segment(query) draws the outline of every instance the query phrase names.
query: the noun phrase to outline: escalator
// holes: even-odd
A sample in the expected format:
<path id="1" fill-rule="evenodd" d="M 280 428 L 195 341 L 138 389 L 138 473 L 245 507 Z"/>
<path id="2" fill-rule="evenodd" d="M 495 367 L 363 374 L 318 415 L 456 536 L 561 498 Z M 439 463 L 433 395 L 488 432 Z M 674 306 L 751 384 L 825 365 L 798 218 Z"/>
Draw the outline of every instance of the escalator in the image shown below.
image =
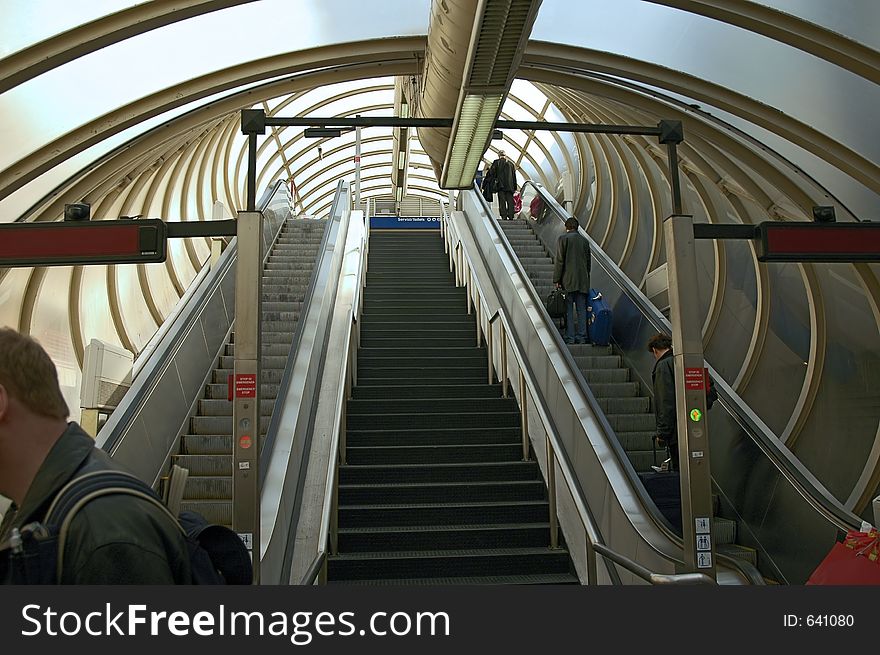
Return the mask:
<path id="1" fill-rule="evenodd" d="M 211 523 L 232 525 L 232 403 L 228 397 L 228 381 L 232 372 L 235 353 L 234 315 L 237 244 L 234 238 L 217 260 L 203 268 L 172 315 L 148 346 L 132 386 L 97 436 L 96 444 L 144 481 L 161 490 L 171 463 L 189 470 L 180 508 L 198 511 Z M 263 215 L 260 413 L 261 581 L 281 583 L 289 564 L 289 534 L 295 519 L 286 508 L 298 485 L 299 464 L 317 394 L 314 384 L 325 356 L 325 340 L 314 337 L 325 330 L 336 287 L 340 258 L 334 252 L 337 239 L 344 238 L 350 212 L 349 187 L 340 181 L 327 219 L 319 220 L 293 217 L 286 183 L 278 182 L 264 194 L 257 207 Z"/>
<path id="2" fill-rule="evenodd" d="M 261 390 L 261 437 L 265 436 L 273 412 L 314 267 L 318 250 L 327 224 L 327 220 L 307 220 L 287 219 L 271 251 L 263 273 Z M 210 522 L 232 526 L 232 402 L 228 397 L 228 379 L 233 373 L 235 342 L 232 332 L 205 388 L 204 397 L 198 401 L 197 414 L 192 417 L 187 434 L 182 436 L 179 454 L 172 456 L 172 462 L 189 471 L 181 508 L 198 512 Z"/>
<path id="3" fill-rule="evenodd" d="M 327 561 L 329 583 L 417 585 L 481 584 L 577 584 L 568 550 L 550 547 L 550 511 L 545 484 L 535 458 L 523 462 L 519 411 L 515 399 L 502 397 L 501 385 L 486 382 L 486 346 L 475 346 L 475 317 L 469 313 L 465 288 L 456 287 L 441 242 L 434 231 L 411 230 L 406 232 L 374 232 L 370 240 L 369 270 L 362 317 L 357 383 L 346 405 L 346 461 L 339 469 L 338 552 Z"/>
<path id="4" fill-rule="evenodd" d="M 677 531 L 681 533 L 681 512 L 678 473 L 655 473 L 651 467 L 658 465 L 665 456 L 665 451 L 656 449 L 652 443 L 655 432 L 655 424 L 651 401 L 651 391 L 626 364 L 616 348 L 610 345 L 606 346 L 565 344 L 584 380 L 592 392 L 633 468 L 638 474 L 655 505 Z M 539 297 L 546 297 L 554 286 L 552 280 L 554 264 L 553 257 L 540 240 L 527 219 L 499 223 Z M 717 553 L 740 558 L 757 565 L 757 550 L 736 543 L 736 522 L 718 515 L 719 497 L 716 493 L 713 497 L 714 516 L 712 523 L 713 539 Z"/>
<path id="5" fill-rule="evenodd" d="M 644 348 L 652 333 L 670 331 L 669 323 L 593 241 L 592 287 L 600 289 L 614 311 L 614 327 L 611 347 L 566 346 L 542 305 L 553 279 L 550 255 L 569 215 L 542 187 L 528 182 L 522 193 L 525 208 L 537 195 L 541 209 L 537 222 L 524 211 L 518 221 L 502 222 L 487 218 L 492 211 L 476 191 L 463 194 L 462 203 L 474 240 L 489 270 L 506 268 L 513 280 L 522 279 L 521 302 L 541 314 L 534 327 L 552 341 L 545 347 L 549 357 L 558 350 L 562 359 L 552 364 L 561 380 L 573 380 L 580 390 L 574 394 L 589 406 L 596 419 L 596 428 L 587 433 L 608 483 L 634 532 L 655 550 L 673 558 L 668 546 L 676 544 L 680 555 L 681 542 L 676 525 L 676 508 L 670 498 L 678 484 L 648 472 L 655 459 L 650 439 L 655 427 L 650 405 L 652 356 Z M 718 549 L 720 564 L 738 570 L 753 583 L 761 581 L 747 571 L 755 563 L 765 578 L 788 583 L 803 583 L 840 531 L 859 527 L 858 518 L 846 511 L 773 435 L 719 376 L 715 374 L 720 400 L 711 410 L 713 478 L 716 543 L 730 542 Z M 747 468 L 735 467 L 732 462 L 747 463 Z"/>

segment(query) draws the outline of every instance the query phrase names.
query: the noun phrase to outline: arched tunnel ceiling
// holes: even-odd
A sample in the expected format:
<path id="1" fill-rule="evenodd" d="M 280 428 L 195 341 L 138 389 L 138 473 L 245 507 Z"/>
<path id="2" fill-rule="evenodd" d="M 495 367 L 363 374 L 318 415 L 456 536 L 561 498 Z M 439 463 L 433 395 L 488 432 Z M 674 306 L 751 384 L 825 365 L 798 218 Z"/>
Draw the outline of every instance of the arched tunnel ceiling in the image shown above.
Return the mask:
<path id="1" fill-rule="evenodd" d="M 429 2 L 384 0 L 381 15 L 374 4 L 344 0 L 300 0 L 293 23 L 289 0 L 190 2 L 171 3 L 79 2 L 46 21 L 26 21 L 42 3 L 2 3 L 0 87 L 0 220 L 58 220 L 65 202 L 87 198 L 99 218 L 141 213 L 176 220 L 209 219 L 216 199 L 232 212 L 242 207 L 245 143 L 238 127 L 238 110 L 257 106 L 279 115 L 392 115 L 395 77 L 422 74 Z M 821 2 L 671 1 L 622 0 L 617 2 L 545 0 L 502 119 L 652 124 L 664 117 L 684 120 L 687 140 L 681 150 L 687 210 L 703 221 L 806 220 L 812 204 L 835 204 L 842 220 L 880 217 L 880 148 L 870 111 L 880 103 L 876 32 L 864 28 L 880 19 L 871 7 L 861 21 L 828 15 Z M 874 362 L 880 312 L 880 286 L 875 265 L 759 267 L 751 251 L 716 244 L 704 252 L 704 334 L 713 363 L 760 414 L 763 395 L 775 361 L 789 368 L 783 416 L 770 426 L 785 440 L 815 439 L 824 422 L 809 423 L 812 409 L 832 401 L 823 383 L 836 342 L 848 343 L 857 361 Z M 175 243 L 167 265 L 0 270 L 0 321 L 37 335 L 53 356 L 67 392 L 77 392 L 84 345 L 94 337 L 140 352 L 209 255 L 204 239 Z M 514 157 L 522 174 L 554 190 L 637 284 L 665 260 L 659 226 L 669 209 L 665 152 L 649 139 L 510 131 L 486 153 L 489 161 L 501 147 Z M 291 128 L 274 130 L 259 144 L 259 189 L 278 179 L 294 179 L 297 209 L 318 215 L 328 207 L 336 179 L 353 177 L 353 134 L 318 142 Z M 392 147 L 391 130 L 364 129 L 364 196 L 389 195 Z M 859 443 L 868 463 L 857 484 L 832 490 L 856 505 L 879 483 L 880 444 L 875 420 Z M 413 195 L 442 199 L 427 158 L 413 140 L 408 182 Z M 802 348 L 778 344 L 772 325 L 795 316 L 808 326 Z M 733 320 L 749 338 L 739 344 L 729 326 Z M 834 316 L 842 297 L 849 322 Z"/>

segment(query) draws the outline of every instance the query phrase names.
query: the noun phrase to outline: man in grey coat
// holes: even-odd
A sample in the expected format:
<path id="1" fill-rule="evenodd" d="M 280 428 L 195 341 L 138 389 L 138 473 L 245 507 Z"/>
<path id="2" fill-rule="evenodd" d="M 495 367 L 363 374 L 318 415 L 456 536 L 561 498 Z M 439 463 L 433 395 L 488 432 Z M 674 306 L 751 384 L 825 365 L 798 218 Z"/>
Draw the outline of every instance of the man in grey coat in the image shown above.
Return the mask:
<path id="1" fill-rule="evenodd" d="M 579 224 L 576 218 L 571 217 L 565 222 L 566 233 L 562 235 L 558 239 L 554 271 L 554 282 L 557 288 L 566 290 L 566 302 L 567 314 L 565 342 L 569 344 L 580 343 L 589 343 L 587 328 L 587 306 L 590 287 L 591 254 L 588 240 L 578 232 Z M 575 324 L 575 313 L 578 318 Z"/>
<path id="2" fill-rule="evenodd" d="M 486 177 L 494 182 L 494 189 L 498 195 L 500 217 L 505 220 L 514 220 L 514 201 L 513 194 L 517 188 L 515 166 L 506 156 L 505 151 L 500 151 L 498 159 L 492 164 Z"/>

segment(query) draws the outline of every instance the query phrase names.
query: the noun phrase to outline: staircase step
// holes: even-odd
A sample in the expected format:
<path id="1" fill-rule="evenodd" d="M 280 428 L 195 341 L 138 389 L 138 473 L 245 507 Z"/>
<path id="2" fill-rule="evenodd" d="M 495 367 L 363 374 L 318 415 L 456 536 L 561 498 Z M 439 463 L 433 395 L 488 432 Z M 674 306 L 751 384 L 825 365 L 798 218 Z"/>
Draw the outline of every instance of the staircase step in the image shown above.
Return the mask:
<path id="1" fill-rule="evenodd" d="M 172 455 L 172 463 L 188 470 L 190 476 L 232 476 L 232 454 L 226 455 Z"/>
<path id="2" fill-rule="evenodd" d="M 220 500 L 182 500 L 181 505 L 181 511 L 193 511 L 203 516 L 208 523 L 229 526 L 232 524 L 232 514 L 233 506 L 231 500 L 226 501 Z"/>
<path id="3" fill-rule="evenodd" d="M 554 573 L 559 574 L 570 573 L 569 553 L 565 549 L 535 548 L 498 548 L 488 549 L 347 553 L 329 557 L 329 579 L 373 579 L 415 577 L 421 578 L 480 575 L 513 575 Z"/>
<path id="4" fill-rule="evenodd" d="M 407 385 L 374 387 L 368 386 L 357 386 L 353 391 L 353 399 L 357 400 L 378 399 L 433 399 L 460 398 L 501 398 L 502 389 L 500 384 L 489 385 L 485 384 L 463 384 L 449 385 L 429 384 L 417 386 Z"/>
<path id="5" fill-rule="evenodd" d="M 484 427 L 515 427 L 519 425 L 520 415 L 518 411 L 496 412 L 448 413 L 382 414 L 349 414 L 346 420 L 348 428 L 353 430 L 374 428 L 394 430 L 414 428 L 459 427 L 465 428 Z"/>
<path id="6" fill-rule="evenodd" d="M 561 574 L 544 574 L 489 576 L 453 577 L 419 578 L 393 579 L 381 580 L 377 579 L 361 580 L 327 581 L 329 585 L 382 586 L 458 586 L 466 585 L 470 586 L 503 585 L 581 585 L 579 580 L 573 573 L 563 573 Z"/>
<path id="7" fill-rule="evenodd" d="M 398 527 L 348 527 L 339 529 L 338 543 L 341 552 L 356 552 L 375 551 L 379 552 L 492 548 L 511 548 L 546 547 L 550 541 L 549 522 L 536 523 L 479 525 L 472 524 Z"/>
<path id="8" fill-rule="evenodd" d="M 392 480 L 397 483 L 423 483 L 482 482 L 516 480 L 540 480 L 540 472 L 535 463 L 531 462 L 508 462 L 479 464 L 467 463 L 441 464 L 371 465 L 354 466 L 344 465 L 340 467 L 340 484 L 378 484 L 387 483 Z"/>
<path id="9" fill-rule="evenodd" d="M 510 480 L 490 482 L 414 483 L 406 484 L 395 483 L 383 484 L 344 484 L 339 486 L 339 503 L 343 505 L 362 504 L 418 503 L 463 502 L 512 502 L 520 500 L 543 500 L 546 496 L 546 489 L 543 480 Z"/>
<path id="10" fill-rule="evenodd" d="M 479 524 L 483 525 L 515 522 L 530 523 L 543 523 L 549 521 L 549 505 L 547 500 L 535 500 L 510 503 L 473 503 L 413 504 L 338 506 L 339 527 L 352 528 L 374 525 L 399 527 L 406 526 L 434 526 L 446 524 Z"/>
<path id="11" fill-rule="evenodd" d="M 232 500 L 232 476 L 192 476 L 187 478 L 184 493 L 184 499 L 192 500 L 196 499 L 201 500 Z"/>
<path id="12" fill-rule="evenodd" d="M 347 430 L 347 444 L 351 446 L 385 446 L 406 445 L 410 446 L 429 445 L 438 446 L 464 443 L 471 444 L 483 444 L 510 443 L 521 440 L 521 431 L 519 427 L 454 428 L 446 426 L 430 429 L 420 426 L 411 429 L 395 430 L 379 429 Z"/>
<path id="13" fill-rule="evenodd" d="M 382 399 L 351 399 L 347 405 L 347 414 L 349 421 L 354 416 L 375 415 L 420 414 L 462 414 L 512 412 L 518 414 L 518 406 L 514 398 L 491 397 L 487 398 L 404 398 Z"/>
<path id="14" fill-rule="evenodd" d="M 352 465 L 369 464 L 398 464 L 437 463 L 510 461 L 522 457 L 522 445 L 517 440 L 512 443 L 504 444 L 489 444 L 421 445 L 357 446 L 347 445 L 346 456 L 347 463 Z"/>

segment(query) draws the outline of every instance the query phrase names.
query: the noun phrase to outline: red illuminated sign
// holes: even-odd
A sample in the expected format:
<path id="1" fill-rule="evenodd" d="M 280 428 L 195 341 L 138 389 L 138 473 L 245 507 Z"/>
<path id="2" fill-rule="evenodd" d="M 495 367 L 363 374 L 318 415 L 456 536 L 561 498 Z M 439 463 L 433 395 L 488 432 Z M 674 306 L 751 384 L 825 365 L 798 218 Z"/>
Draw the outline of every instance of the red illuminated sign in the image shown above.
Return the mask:
<path id="1" fill-rule="evenodd" d="M 843 224 L 765 222 L 758 225 L 758 260 L 764 262 L 780 261 L 801 262 L 835 262 L 880 261 L 880 223 L 847 223 Z"/>
<path id="2" fill-rule="evenodd" d="M 137 263 L 160 262 L 165 261 L 167 232 L 164 221 L 156 219 L 133 221 L 104 221 L 0 224 L 0 267 L 69 265 L 99 263 Z"/>
<path id="3" fill-rule="evenodd" d="M 256 374 L 235 374 L 235 397 L 240 398 L 256 398 Z"/>

